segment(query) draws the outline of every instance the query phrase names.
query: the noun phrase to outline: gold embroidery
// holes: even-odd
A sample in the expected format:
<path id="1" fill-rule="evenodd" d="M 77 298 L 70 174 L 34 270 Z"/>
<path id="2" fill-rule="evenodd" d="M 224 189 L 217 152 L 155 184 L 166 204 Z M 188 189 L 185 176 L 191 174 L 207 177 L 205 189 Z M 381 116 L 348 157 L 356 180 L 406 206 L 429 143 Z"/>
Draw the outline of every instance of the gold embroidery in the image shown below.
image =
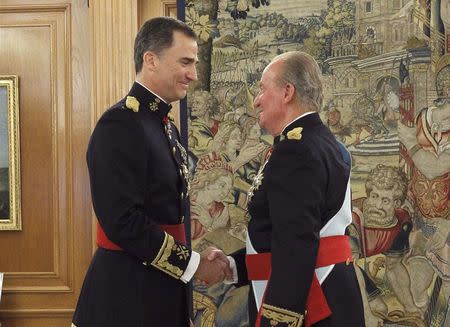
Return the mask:
<path id="1" fill-rule="evenodd" d="M 288 139 L 299 140 L 302 138 L 302 134 L 301 133 L 303 129 L 302 127 L 298 127 L 293 129 L 287 133 L 287 137 Z"/>
<path id="2" fill-rule="evenodd" d="M 189 252 L 187 248 L 184 247 L 179 245 L 175 245 L 174 247 L 174 251 L 176 251 L 176 253 L 180 260 L 181 259 L 186 260 L 189 256 Z"/>
<path id="3" fill-rule="evenodd" d="M 156 102 L 153 102 L 149 103 L 149 106 L 150 110 L 154 112 L 158 110 L 158 104 Z"/>
<path id="4" fill-rule="evenodd" d="M 202 312 L 200 320 L 200 326 L 211 327 L 215 326 L 215 316 L 217 311 L 217 307 L 213 301 L 209 297 L 198 292 L 194 291 L 193 294 L 193 301 L 194 317 L 198 311 Z"/>
<path id="5" fill-rule="evenodd" d="M 155 267 L 172 276 L 172 277 L 179 278 L 182 276 L 183 272 L 180 268 L 173 265 L 168 262 L 168 258 L 171 256 L 173 248 L 175 244 L 174 238 L 170 234 L 165 233 L 165 237 L 162 245 L 160 249 L 158 254 L 152 262 L 151 264 Z"/>
<path id="6" fill-rule="evenodd" d="M 127 96 L 125 106 L 129 109 L 135 112 L 138 112 L 140 104 L 138 100 L 134 97 L 131 96 Z"/>
<path id="7" fill-rule="evenodd" d="M 286 323 L 290 327 L 301 327 L 304 319 L 304 315 L 285 309 L 280 308 L 266 304 L 263 304 L 261 314 L 261 316 L 267 318 L 270 322 L 271 326 L 275 326 L 279 323 Z"/>

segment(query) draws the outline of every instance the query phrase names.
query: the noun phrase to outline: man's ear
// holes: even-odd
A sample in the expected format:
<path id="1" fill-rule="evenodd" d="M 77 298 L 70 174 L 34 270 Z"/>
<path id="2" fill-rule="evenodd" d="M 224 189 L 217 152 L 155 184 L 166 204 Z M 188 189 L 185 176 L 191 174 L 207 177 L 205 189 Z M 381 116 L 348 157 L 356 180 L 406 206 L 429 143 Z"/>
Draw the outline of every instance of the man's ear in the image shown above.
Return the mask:
<path id="1" fill-rule="evenodd" d="M 284 103 L 286 103 L 290 102 L 294 99 L 296 91 L 294 85 L 290 83 L 287 83 L 284 88 Z"/>
<path id="2" fill-rule="evenodd" d="M 146 51 L 143 56 L 143 66 L 152 71 L 157 67 L 158 63 L 158 57 L 154 52 L 150 51 Z"/>

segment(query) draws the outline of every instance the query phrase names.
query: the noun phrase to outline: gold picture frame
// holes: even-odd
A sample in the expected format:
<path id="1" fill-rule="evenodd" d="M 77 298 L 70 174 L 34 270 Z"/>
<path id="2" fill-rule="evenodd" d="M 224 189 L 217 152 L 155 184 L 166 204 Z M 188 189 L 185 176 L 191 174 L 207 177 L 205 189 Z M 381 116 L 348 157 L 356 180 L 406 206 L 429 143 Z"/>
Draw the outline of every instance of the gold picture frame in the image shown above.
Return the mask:
<path id="1" fill-rule="evenodd" d="M 17 75 L 0 75 L 0 230 L 6 230 L 10 231 L 22 229 L 21 215 L 20 176 L 20 151 L 19 122 L 19 80 Z"/>
<path id="2" fill-rule="evenodd" d="M 175 0 L 164 0 L 162 1 L 161 2 L 163 15 L 168 17 L 177 18 L 177 4 Z"/>

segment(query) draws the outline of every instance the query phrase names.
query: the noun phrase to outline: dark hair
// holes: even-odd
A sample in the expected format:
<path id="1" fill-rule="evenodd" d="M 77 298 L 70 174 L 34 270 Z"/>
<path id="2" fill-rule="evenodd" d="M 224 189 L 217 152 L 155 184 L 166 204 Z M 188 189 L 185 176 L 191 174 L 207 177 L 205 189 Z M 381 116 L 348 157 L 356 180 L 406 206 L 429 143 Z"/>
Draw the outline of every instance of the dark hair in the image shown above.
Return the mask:
<path id="1" fill-rule="evenodd" d="M 143 56 L 145 52 L 150 51 L 160 54 L 164 50 L 171 47 L 173 40 L 173 32 L 177 31 L 181 32 L 187 36 L 196 39 L 197 37 L 194 31 L 184 22 L 168 17 L 158 17 L 147 20 L 140 29 L 135 39 L 134 48 L 134 55 L 135 69 L 136 73 L 141 71 L 143 63 Z"/>

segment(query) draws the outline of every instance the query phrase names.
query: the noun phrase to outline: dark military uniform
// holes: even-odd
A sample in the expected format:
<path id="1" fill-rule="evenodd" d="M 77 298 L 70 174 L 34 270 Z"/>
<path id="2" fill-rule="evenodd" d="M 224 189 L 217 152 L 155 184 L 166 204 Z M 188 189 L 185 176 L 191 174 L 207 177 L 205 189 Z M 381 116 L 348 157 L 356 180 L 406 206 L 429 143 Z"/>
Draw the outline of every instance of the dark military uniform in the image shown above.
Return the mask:
<path id="1" fill-rule="evenodd" d="M 170 107 L 141 85 L 135 82 L 127 97 L 116 104 L 103 114 L 92 135 L 87 152 L 87 161 L 90 177 L 93 206 L 101 226 L 108 239 L 124 250 L 118 251 L 99 248 L 96 252 L 87 273 L 73 320 L 76 327 L 146 326 L 188 326 L 188 285 L 180 280 L 191 258 L 191 251 L 163 230 L 159 225 L 172 225 L 182 223 L 188 204 L 187 192 L 188 188 L 186 154 L 179 142 L 177 129 L 167 118 Z"/>
<path id="2" fill-rule="evenodd" d="M 312 113 L 292 122 L 274 142 L 273 153 L 256 178 L 249 193 L 251 197 L 248 208 L 251 217 L 248 228 L 249 238 L 254 249 L 259 253 L 271 253 L 271 271 L 262 303 L 260 326 L 303 326 L 308 295 L 314 275 L 319 244 L 320 232 L 327 223 L 342 207 L 346 193 L 350 171 L 350 166 L 341 153 L 340 146 L 330 131 L 321 121 L 317 113 Z M 344 262 L 336 264 L 322 284 L 322 289 L 332 315 L 313 326 L 360 327 L 364 326 L 363 308 L 361 295 L 353 265 Z M 233 254 L 238 268 L 239 286 L 248 283 L 244 260 L 245 250 Z M 254 326 L 258 310 L 251 285 L 249 295 L 249 306 L 250 326 Z M 352 220 L 348 216 L 348 224 Z M 351 216 L 349 203 L 348 210 Z"/>

